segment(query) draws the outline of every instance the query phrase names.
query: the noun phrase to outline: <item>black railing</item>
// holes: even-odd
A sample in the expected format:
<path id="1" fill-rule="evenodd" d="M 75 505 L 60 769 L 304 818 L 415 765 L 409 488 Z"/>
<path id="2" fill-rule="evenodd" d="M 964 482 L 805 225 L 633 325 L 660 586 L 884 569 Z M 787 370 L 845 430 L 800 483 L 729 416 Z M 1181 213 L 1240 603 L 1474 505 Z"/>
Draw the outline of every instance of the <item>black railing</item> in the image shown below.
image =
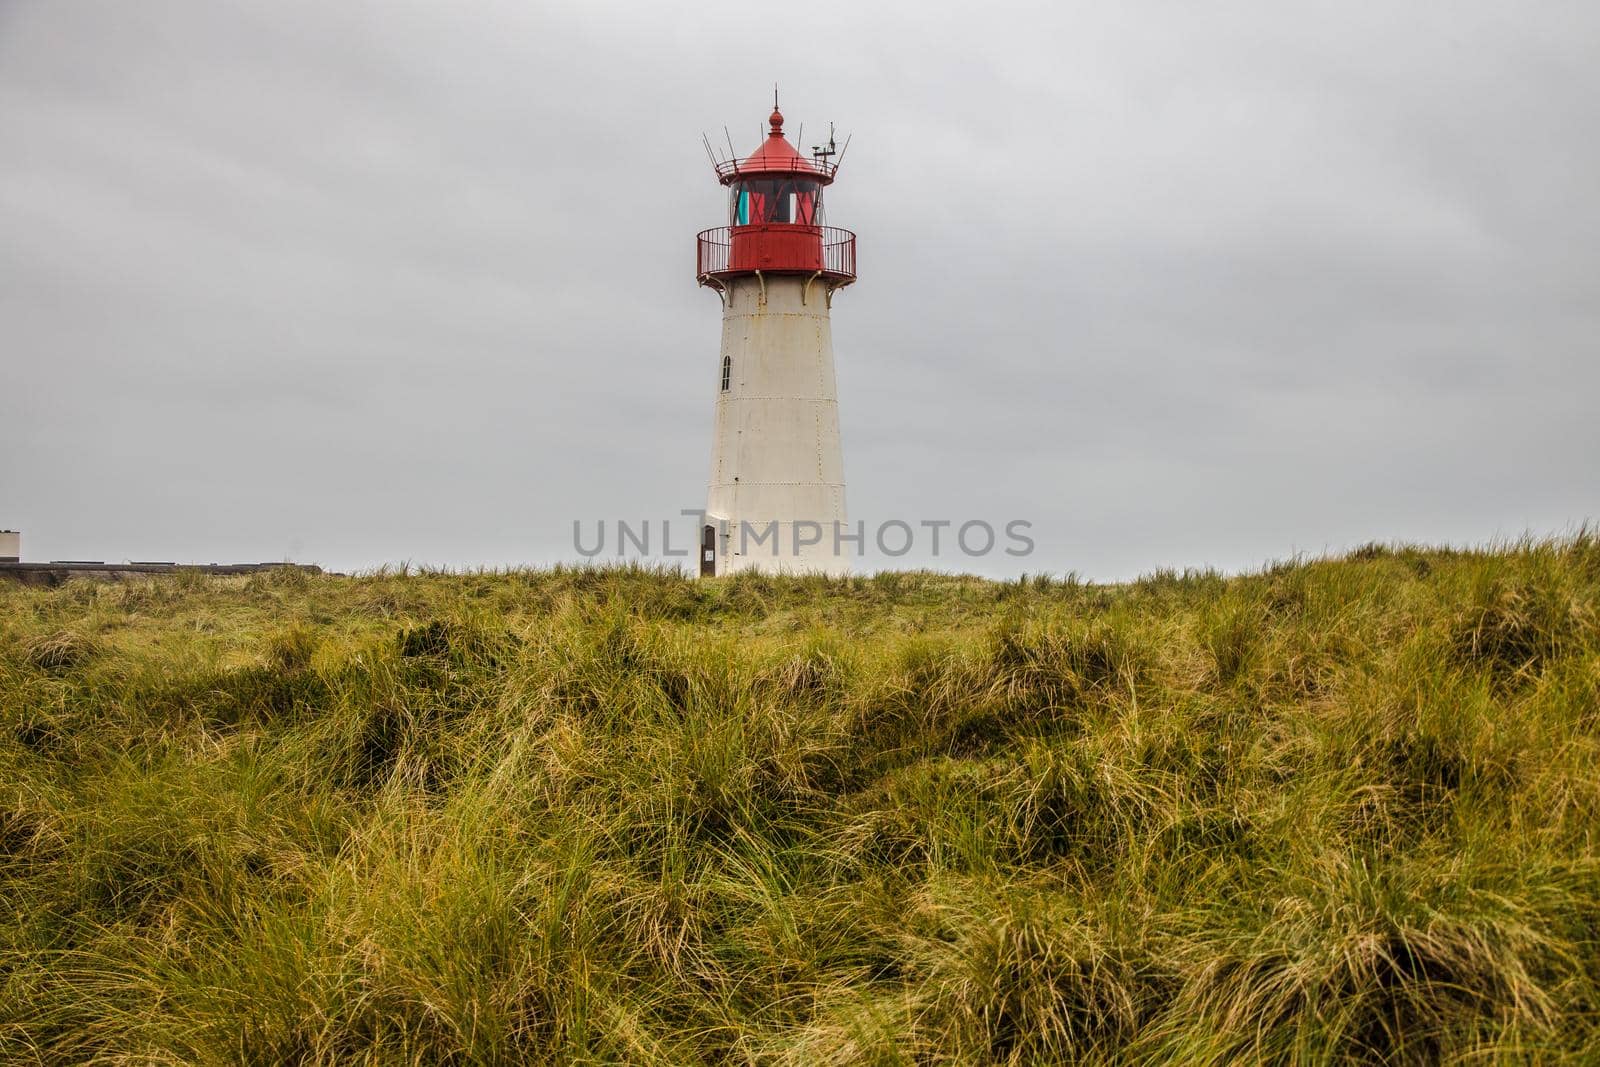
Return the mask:
<path id="1" fill-rule="evenodd" d="M 719 227 L 700 232 L 697 237 L 696 276 L 702 278 L 727 272 L 731 249 L 731 227 Z"/>
<path id="2" fill-rule="evenodd" d="M 805 273 L 818 270 L 833 281 L 847 284 L 856 279 L 856 234 L 838 227 L 816 227 L 784 226 L 782 231 L 810 231 L 820 242 L 820 262 L 810 253 L 792 265 L 776 264 L 768 268 L 774 272 Z M 715 277 L 731 273 L 745 273 L 755 268 L 745 266 L 741 255 L 741 263 L 730 266 L 736 229 L 744 240 L 760 241 L 765 233 L 779 228 L 775 225 L 768 227 L 718 227 L 702 231 L 697 238 L 697 260 L 696 273 L 698 278 Z"/>
<path id="3" fill-rule="evenodd" d="M 743 176 L 754 177 L 764 174 L 781 173 L 786 174 L 793 173 L 808 174 L 816 177 L 825 183 L 831 182 L 836 174 L 837 162 L 794 157 L 789 159 L 764 160 L 753 164 L 747 160 L 725 160 L 717 162 L 715 169 L 720 181 L 725 184 Z"/>

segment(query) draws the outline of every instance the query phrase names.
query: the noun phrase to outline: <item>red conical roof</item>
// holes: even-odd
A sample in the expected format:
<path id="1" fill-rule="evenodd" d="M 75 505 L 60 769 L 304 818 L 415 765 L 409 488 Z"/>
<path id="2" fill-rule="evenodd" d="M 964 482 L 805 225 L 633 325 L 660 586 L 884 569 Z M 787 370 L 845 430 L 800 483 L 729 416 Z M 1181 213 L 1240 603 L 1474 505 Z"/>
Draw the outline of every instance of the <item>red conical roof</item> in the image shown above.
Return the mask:
<path id="1" fill-rule="evenodd" d="M 772 169 L 791 171 L 798 169 L 810 169 L 810 161 L 805 159 L 796 148 L 789 143 L 783 133 L 783 115 L 775 108 L 769 118 L 769 135 L 756 151 L 741 162 L 740 169 L 746 171 Z"/>
<path id="2" fill-rule="evenodd" d="M 779 173 L 789 175 L 802 172 L 813 176 L 825 184 L 832 181 L 833 167 L 818 164 L 802 155 L 783 135 L 783 115 L 775 108 L 769 117 L 769 132 L 765 141 L 745 159 L 718 165 L 719 178 L 725 183 L 740 177 L 748 177 L 766 173 Z"/>

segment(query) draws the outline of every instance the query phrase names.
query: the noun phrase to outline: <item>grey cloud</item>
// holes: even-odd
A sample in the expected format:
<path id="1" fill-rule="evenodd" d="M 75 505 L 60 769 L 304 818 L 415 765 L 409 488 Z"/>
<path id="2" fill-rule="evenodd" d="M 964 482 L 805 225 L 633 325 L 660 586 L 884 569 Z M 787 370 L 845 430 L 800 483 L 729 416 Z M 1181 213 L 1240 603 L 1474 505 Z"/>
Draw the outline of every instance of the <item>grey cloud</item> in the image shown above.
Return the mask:
<path id="1" fill-rule="evenodd" d="M 1281 4 L 813 4 L 790 26 L 749 5 L 111 2 L 14 0 L 0 11 L 0 525 L 22 526 L 29 555 L 102 558 L 305 558 L 344 568 L 402 559 L 458 565 L 572 559 L 571 520 L 672 515 L 703 498 L 718 327 L 716 305 L 690 278 L 691 237 L 724 210 L 697 139 L 728 124 L 738 150 L 753 148 L 776 79 L 791 123 L 815 142 L 830 118 L 856 135 L 829 205 L 831 221 L 860 232 L 862 279 L 833 308 L 851 510 L 861 518 L 1031 518 L 1040 550 L 1030 560 L 930 561 L 997 574 L 1024 567 L 1118 578 L 1161 566 L 1242 566 L 1380 537 L 1459 542 L 1566 528 L 1596 514 L 1600 230 L 1592 200 L 1600 12 L 1580 3 Z"/>

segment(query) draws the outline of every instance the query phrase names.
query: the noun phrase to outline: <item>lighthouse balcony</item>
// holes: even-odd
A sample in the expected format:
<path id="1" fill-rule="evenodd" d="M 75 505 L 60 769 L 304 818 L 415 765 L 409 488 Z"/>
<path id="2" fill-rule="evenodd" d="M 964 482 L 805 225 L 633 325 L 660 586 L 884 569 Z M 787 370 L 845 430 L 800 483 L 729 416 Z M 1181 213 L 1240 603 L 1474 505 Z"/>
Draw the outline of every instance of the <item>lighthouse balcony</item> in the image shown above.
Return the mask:
<path id="1" fill-rule="evenodd" d="M 791 154 L 786 156 L 776 153 L 763 153 L 759 157 L 746 160 L 729 159 L 716 162 L 715 169 L 721 184 L 729 185 L 747 175 L 765 176 L 780 175 L 796 175 L 818 179 L 825 184 L 833 181 L 837 171 L 838 162 L 817 158 L 807 158 L 787 149 Z"/>
<path id="2" fill-rule="evenodd" d="M 717 227 L 700 232 L 697 241 L 697 277 L 702 284 L 720 283 L 732 277 L 757 273 L 818 275 L 835 287 L 849 284 L 856 279 L 856 238 L 854 233 L 840 228 L 789 223 L 762 223 L 749 225 Z"/>

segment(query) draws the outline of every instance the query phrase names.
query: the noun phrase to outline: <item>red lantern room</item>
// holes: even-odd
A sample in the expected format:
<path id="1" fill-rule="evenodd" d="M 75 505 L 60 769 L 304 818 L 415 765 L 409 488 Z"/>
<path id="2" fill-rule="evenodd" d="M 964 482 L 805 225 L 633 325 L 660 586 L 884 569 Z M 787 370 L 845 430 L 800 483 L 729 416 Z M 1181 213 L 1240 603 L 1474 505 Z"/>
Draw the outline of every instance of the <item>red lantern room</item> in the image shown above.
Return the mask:
<path id="1" fill-rule="evenodd" d="M 722 160 L 715 165 L 720 183 L 729 189 L 729 225 L 706 230 L 697 236 L 697 277 L 702 284 L 721 288 L 729 278 L 758 274 L 799 274 L 823 278 L 832 289 L 855 281 L 855 235 L 849 231 L 823 225 L 823 191 L 834 179 L 838 164 L 830 159 L 832 146 L 808 160 L 784 137 L 782 113 L 775 107 L 769 119 L 769 133 L 763 144 L 747 158 Z"/>

